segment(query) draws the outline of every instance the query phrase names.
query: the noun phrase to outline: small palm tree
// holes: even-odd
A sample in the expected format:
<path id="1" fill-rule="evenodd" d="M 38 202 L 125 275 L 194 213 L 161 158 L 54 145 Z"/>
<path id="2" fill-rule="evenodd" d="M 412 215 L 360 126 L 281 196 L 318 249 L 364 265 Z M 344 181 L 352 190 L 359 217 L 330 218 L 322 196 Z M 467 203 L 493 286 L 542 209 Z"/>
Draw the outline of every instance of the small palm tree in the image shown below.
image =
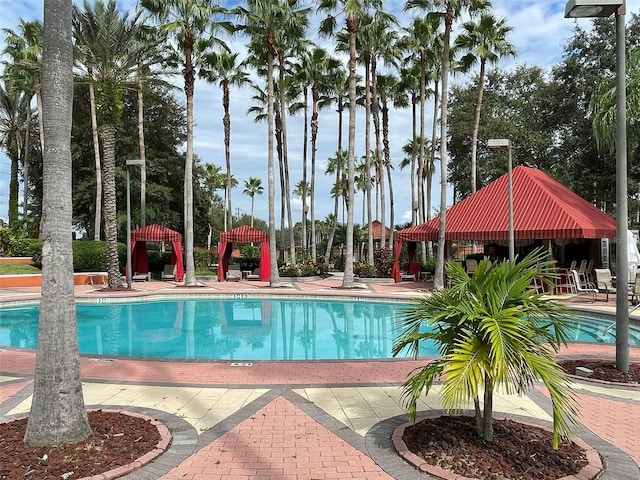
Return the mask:
<path id="1" fill-rule="evenodd" d="M 568 311 L 555 301 L 529 290 L 529 286 L 535 278 L 551 285 L 550 276 L 542 274 L 551 267 L 551 262 L 544 260 L 544 252 L 538 249 L 517 263 L 511 262 L 493 263 L 487 260 L 482 261 L 471 278 L 458 263 L 448 263 L 447 272 L 452 286 L 415 302 L 399 325 L 404 331 L 393 346 L 394 357 L 407 348 L 416 357 L 421 341 L 434 340 L 442 358 L 428 364 L 413 374 L 403 385 L 403 395 L 407 403 L 410 416 L 415 419 L 417 400 L 423 392 L 428 393 L 436 379 L 442 378 L 444 383 L 441 393 L 445 408 L 449 410 L 459 408 L 470 399 L 474 401 L 477 435 L 485 441 L 492 441 L 493 393 L 500 386 L 508 393 L 524 393 L 536 380 L 541 380 L 549 390 L 553 406 L 554 449 L 558 447 L 562 440 L 570 436 L 569 424 L 577 424 L 577 412 L 568 377 L 555 361 L 555 354 L 568 337 Z M 482 411 L 480 395 L 484 391 Z M 422 328 L 425 324 L 430 327 L 427 332 Z"/>
<path id="2" fill-rule="evenodd" d="M 254 225 L 254 199 L 256 194 L 261 195 L 263 194 L 263 189 L 260 178 L 250 177 L 249 180 L 244 182 L 245 186 L 243 193 L 251 197 L 251 227 L 255 226 Z"/>

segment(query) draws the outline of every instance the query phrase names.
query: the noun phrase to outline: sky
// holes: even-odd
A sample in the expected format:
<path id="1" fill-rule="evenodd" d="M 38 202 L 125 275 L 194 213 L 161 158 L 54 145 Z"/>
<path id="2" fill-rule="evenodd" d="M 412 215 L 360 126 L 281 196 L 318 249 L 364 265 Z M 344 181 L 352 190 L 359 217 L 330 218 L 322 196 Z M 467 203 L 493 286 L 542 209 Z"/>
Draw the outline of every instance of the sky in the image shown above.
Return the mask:
<path id="1" fill-rule="evenodd" d="M 573 20 L 564 18 L 565 0 L 493 0 L 495 15 L 505 19 L 513 29 L 508 38 L 519 54 L 515 59 L 501 62 L 498 67 L 509 69 L 522 64 L 548 67 L 561 61 L 564 45 L 571 36 L 576 20 L 585 29 L 589 27 L 589 19 Z M 239 185 L 232 192 L 233 214 L 251 214 L 251 198 L 243 194 L 244 182 L 251 177 L 261 178 L 265 194 L 256 197 L 254 212 L 255 218 L 268 219 L 267 175 L 267 123 L 256 123 L 246 113 L 251 104 L 249 89 L 236 89 L 231 91 L 231 170 Z M 198 80 L 195 88 L 194 107 L 194 151 L 205 163 L 213 163 L 225 170 L 222 118 L 221 91 L 217 86 Z M 411 113 L 407 110 L 392 113 L 390 124 L 390 145 L 394 173 L 395 225 L 411 220 L 411 201 L 409 172 L 399 170 L 398 165 L 404 156 L 401 149 L 411 138 Z M 316 177 L 316 220 L 322 220 L 333 211 L 333 200 L 329 193 L 333 183 L 333 176 L 324 175 L 328 158 L 334 155 L 337 148 L 337 115 L 331 109 L 320 113 L 319 124 Z M 20 19 L 43 19 L 43 2 L 34 0 L 0 0 L 0 28 L 16 29 Z M 302 178 L 303 116 L 287 118 L 291 190 Z M 7 219 L 8 182 L 10 163 L 4 152 L 0 151 L 0 218 Z M 356 156 L 364 155 L 364 108 L 357 113 L 356 128 L 358 132 L 356 143 Z M 402 12 L 403 0 L 385 1 L 385 10 L 396 15 L 404 27 L 409 24 L 407 14 Z M 362 217 L 362 196 L 356 195 L 355 223 L 366 223 Z M 294 222 L 299 221 L 301 214 L 301 199 L 294 196 L 292 202 Z M 135 10 L 136 0 L 120 0 L 116 2 L 122 11 Z M 439 209 L 439 174 L 434 179 L 433 208 Z M 627 12 L 640 13 L 640 0 L 627 0 Z M 235 40 L 231 46 L 234 51 L 242 51 L 243 40 Z M 314 36 L 319 19 L 312 20 L 309 36 Z M 183 92 L 178 90 L 175 94 L 180 102 L 185 101 Z M 346 130 L 347 118 L 345 114 L 344 147 L 347 141 Z M 454 81 L 467 82 L 471 77 L 464 77 Z M 426 117 L 430 117 L 431 107 L 426 106 Z M 137 152 L 132 152 L 132 158 L 136 158 Z M 387 207 L 387 224 L 389 220 L 389 211 Z M 182 86 L 180 78 L 176 84 Z M 453 202 L 449 197 L 448 206 Z"/>

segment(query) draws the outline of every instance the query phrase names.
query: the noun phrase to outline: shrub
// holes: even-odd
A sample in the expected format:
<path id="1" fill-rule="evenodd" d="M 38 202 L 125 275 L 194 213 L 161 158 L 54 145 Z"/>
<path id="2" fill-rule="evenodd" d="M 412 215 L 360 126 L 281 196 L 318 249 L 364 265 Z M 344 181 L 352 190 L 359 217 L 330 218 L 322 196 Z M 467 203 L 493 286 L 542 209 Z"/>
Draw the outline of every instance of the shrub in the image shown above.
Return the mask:
<path id="1" fill-rule="evenodd" d="M 209 264 L 216 263 L 216 255 L 211 251 L 207 249 L 203 248 L 194 248 L 194 262 L 196 271 L 208 271 Z"/>
<path id="2" fill-rule="evenodd" d="M 382 247 L 374 250 L 374 264 L 378 277 L 390 277 L 392 267 L 394 261 L 392 249 L 387 247 Z"/>
<path id="3" fill-rule="evenodd" d="M 72 243 L 73 253 L 73 266 L 74 272 L 87 272 L 106 271 L 107 262 L 106 257 L 106 243 L 102 241 L 86 241 L 77 241 Z M 126 251 L 125 253 L 125 260 L 126 258 Z"/>
<path id="4" fill-rule="evenodd" d="M 302 276 L 300 268 L 296 265 L 286 265 L 282 267 L 279 269 L 280 276 L 285 277 L 298 277 Z"/>
<path id="5" fill-rule="evenodd" d="M 149 271 L 155 272 L 159 272 L 163 271 L 165 265 L 171 263 L 171 258 L 172 254 L 170 252 L 152 251 L 147 252 L 148 261 L 148 265 Z"/>
<path id="6" fill-rule="evenodd" d="M 377 272 L 376 267 L 366 262 L 355 262 L 353 266 L 354 275 L 355 275 L 361 278 L 372 278 L 377 277 Z"/>

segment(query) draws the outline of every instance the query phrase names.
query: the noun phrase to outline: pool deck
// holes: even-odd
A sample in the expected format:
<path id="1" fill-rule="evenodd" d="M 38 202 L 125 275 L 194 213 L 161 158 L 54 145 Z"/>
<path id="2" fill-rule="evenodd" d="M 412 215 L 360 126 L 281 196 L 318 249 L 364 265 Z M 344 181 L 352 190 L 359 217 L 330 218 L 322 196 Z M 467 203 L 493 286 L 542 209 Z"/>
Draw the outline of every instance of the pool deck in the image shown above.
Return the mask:
<path id="1" fill-rule="evenodd" d="M 150 361 L 82 356 L 80 360 L 87 408 L 111 408 L 147 414 L 165 423 L 174 435 L 170 448 L 160 457 L 120 478 L 129 479 L 201 480 L 289 479 L 302 480 L 337 479 L 433 479 L 404 462 L 394 451 L 389 438 L 394 427 L 406 421 L 399 387 L 410 371 L 425 362 L 404 360 L 360 361 L 258 362 L 234 365 L 230 362 Z M 640 388 L 582 381 L 574 384 L 583 426 L 577 433 L 604 454 L 606 464 L 617 466 L 614 474 L 609 468 L 602 479 L 619 480 L 640 478 Z M 350 296 L 408 300 L 429 291 L 430 285 L 423 282 L 379 283 L 358 284 L 354 289 L 342 289 L 340 277 L 312 281 L 288 282 L 283 278 L 281 288 L 272 288 L 264 281 L 212 282 L 198 288 L 186 288 L 175 282 L 134 282 L 134 292 L 105 293 L 90 285 L 76 286 L 76 298 L 219 294 Z M 3 348 L 0 352 L 0 421 L 5 421 L 28 414 L 33 386 L 35 353 Z M 538 384 L 524 397 L 499 393 L 494 400 L 495 415 L 513 417 L 548 426 L 551 421 L 550 402 L 545 388 Z M 601 344 L 572 344 L 560 352 L 562 357 L 615 358 L 615 347 Z M 615 296 L 607 302 L 588 303 L 589 297 L 563 297 L 573 307 L 612 314 L 615 310 Z M 39 299 L 40 288 L 0 289 L 0 302 Z M 419 412 L 437 414 L 442 407 L 435 389 L 420 401 Z M 631 361 L 640 361 L 640 348 L 630 348 Z"/>

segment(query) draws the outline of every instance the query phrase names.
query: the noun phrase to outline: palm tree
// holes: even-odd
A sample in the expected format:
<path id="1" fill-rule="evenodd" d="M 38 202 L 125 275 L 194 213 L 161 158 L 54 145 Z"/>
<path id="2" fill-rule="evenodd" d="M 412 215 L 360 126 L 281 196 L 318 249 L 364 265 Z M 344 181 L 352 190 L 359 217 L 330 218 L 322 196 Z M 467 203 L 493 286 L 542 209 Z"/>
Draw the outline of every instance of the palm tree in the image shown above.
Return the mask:
<path id="1" fill-rule="evenodd" d="M 251 197 L 251 228 L 254 224 L 254 205 L 255 195 L 262 195 L 263 191 L 262 182 L 260 178 L 250 177 L 249 180 L 244 182 L 245 188 L 243 193 Z"/>
<path id="2" fill-rule="evenodd" d="M 451 44 L 450 39 L 454 21 L 465 11 L 473 13 L 491 6 L 490 0 L 408 0 L 405 6 L 406 9 L 437 9 L 429 14 L 443 17 L 445 26 L 443 40 L 441 83 L 442 87 L 442 96 L 440 108 L 441 137 L 440 148 L 440 173 L 441 177 L 440 200 L 440 218 L 436 264 L 434 279 L 434 289 L 441 290 L 444 285 L 444 259 L 446 215 L 447 181 L 448 170 L 447 165 L 447 147 L 448 87 L 448 79 L 450 67 L 450 56 Z M 437 11 L 438 7 L 442 10 Z"/>
<path id="3" fill-rule="evenodd" d="M 194 164 L 193 145 L 193 107 L 196 65 L 199 61 L 203 49 L 211 45 L 225 45 L 215 36 L 222 31 L 233 32 L 233 26 L 228 22 L 218 20 L 227 11 L 209 0 L 141 0 L 142 7 L 146 9 L 162 24 L 161 28 L 169 34 L 173 36 L 178 45 L 183 71 L 186 102 L 187 137 L 185 157 L 184 201 L 184 214 L 185 230 L 184 235 L 186 264 L 184 286 L 197 286 L 193 249 L 194 244 L 193 205 L 193 168 Z M 202 40 L 206 37 L 207 41 Z"/>
<path id="4" fill-rule="evenodd" d="M 545 259 L 545 251 L 537 250 L 517 263 L 510 262 L 492 263 L 487 260 L 481 262 L 471 278 L 460 265 L 453 262 L 446 265 L 451 287 L 415 301 L 399 325 L 403 332 L 392 348 L 395 356 L 407 348 L 416 357 L 422 341 L 433 340 L 442 357 L 417 370 L 403 385 L 403 393 L 411 418 L 416 417 L 416 402 L 423 392 L 428 393 L 436 379 L 442 378 L 444 383 L 441 393 L 445 408 L 449 410 L 460 408 L 470 400 L 474 402 L 477 436 L 485 441 L 493 441 L 493 395 L 497 388 L 504 388 L 507 392 L 523 394 L 539 379 L 544 383 L 551 395 L 554 426 L 554 448 L 558 447 L 562 439 L 571 436 L 569 424 L 577 424 L 577 413 L 569 379 L 555 360 L 555 354 L 568 338 L 567 308 L 553 300 L 528 289 L 534 279 L 551 284 L 547 274 L 554 262 Z"/>
<path id="5" fill-rule="evenodd" d="M 309 184 L 303 181 L 299 181 L 296 185 L 293 191 L 293 194 L 301 197 L 302 209 L 302 219 L 301 223 L 302 227 L 302 246 L 305 250 L 308 248 L 307 229 L 307 225 L 306 218 L 308 210 L 306 197 L 309 197 L 311 189 Z M 308 255 L 308 251 L 306 254 Z"/>
<path id="6" fill-rule="evenodd" d="M 346 30 L 349 37 L 349 123 L 348 146 L 348 198 L 349 206 L 347 214 L 346 252 L 342 288 L 354 288 L 354 282 L 353 266 L 354 260 L 353 252 L 354 246 L 354 204 L 355 152 L 356 104 L 356 69 L 357 61 L 356 36 L 360 26 L 361 18 L 367 13 L 368 9 L 381 9 L 384 3 L 379 0 L 365 0 L 361 1 L 345 0 L 321 0 L 318 8 L 318 12 L 326 12 L 329 16 L 321 21 L 320 31 L 321 35 L 333 35 L 337 29 L 337 17 L 332 14 L 338 10 L 338 15 L 345 14 Z"/>
<path id="7" fill-rule="evenodd" d="M 383 165 L 386 171 L 389 188 L 390 216 L 390 226 L 395 225 L 394 208 L 394 194 L 392 178 L 392 174 L 393 166 L 391 160 L 389 133 L 389 103 L 391 102 L 394 108 L 408 108 L 408 101 L 407 97 L 400 89 L 400 80 L 392 75 L 378 75 L 377 86 L 377 90 L 381 107 L 382 119 L 382 142 L 383 146 L 381 154 Z M 392 227 L 388 244 L 393 246 L 393 237 L 394 231 Z"/>
<path id="8" fill-rule="evenodd" d="M 24 159 L 23 136 L 23 124 L 22 117 L 27 108 L 27 95 L 11 85 L 9 76 L 0 85 L 0 148 L 4 149 L 11 162 L 9 184 L 8 215 L 9 226 L 14 226 L 18 219 L 18 198 L 19 184 L 18 173 L 20 160 Z"/>
<path id="9" fill-rule="evenodd" d="M 230 87 L 235 86 L 242 87 L 249 83 L 249 78 L 245 68 L 245 64 L 238 61 L 239 53 L 221 52 L 211 52 L 204 55 L 202 61 L 202 66 L 199 73 L 207 82 L 212 83 L 217 82 L 222 91 L 222 96 L 224 113 L 223 117 L 225 156 L 227 181 L 225 189 L 225 220 L 224 225 L 225 231 L 232 228 L 231 176 L 231 162 L 230 147 L 231 129 L 230 106 Z"/>
<path id="10" fill-rule="evenodd" d="M 3 29 L 6 36 L 5 47 L 2 52 L 10 57 L 12 61 L 4 62 L 6 66 L 3 76 L 8 77 L 12 87 L 24 92 L 25 98 L 26 120 L 24 130 L 24 155 L 22 159 L 23 167 L 23 220 L 27 218 L 28 213 L 29 181 L 29 155 L 30 149 L 32 116 L 31 111 L 31 100 L 35 94 L 38 108 L 38 121 L 41 152 L 44 150 L 42 120 L 42 101 L 40 80 L 42 56 L 42 24 L 38 21 L 25 21 L 21 19 L 18 32 L 8 29 Z M 8 218 L 11 222 L 11 213 Z M 12 208 L 10 200 L 10 213 Z"/>
<path id="11" fill-rule="evenodd" d="M 311 229 L 311 256 L 314 261 L 317 257 L 315 237 L 315 185 L 317 141 L 319 126 L 319 110 L 329 104 L 327 96 L 336 73 L 341 66 L 339 61 L 329 55 L 327 51 L 316 46 L 304 61 L 302 74 L 310 81 L 312 97 L 311 132 L 311 180 L 309 186 Z M 307 192 L 302 192 L 303 208 L 306 204 Z M 302 222 L 306 224 L 306 215 Z M 303 225 L 303 232 L 306 232 L 305 225 Z M 303 182 L 307 182 L 303 177 Z"/>
<path id="12" fill-rule="evenodd" d="M 273 150 L 273 146 L 275 115 L 274 68 L 275 59 L 279 58 L 282 75 L 284 67 L 280 50 L 287 46 L 285 37 L 290 33 L 295 37 L 299 37 L 301 31 L 306 27 L 306 23 L 298 23 L 307 16 L 309 9 L 298 9 L 298 1 L 279 2 L 267 0 L 251 0 L 247 2 L 248 8 L 238 7 L 233 12 L 244 20 L 244 24 L 240 28 L 252 37 L 250 47 L 256 57 L 261 57 L 263 52 L 266 53 L 268 144 L 268 184 L 269 206 L 269 229 L 271 262 L 270 275 L 270 285 L 275 287 L 280 285 L 280 281 L 277 262 L 275 218 L 275 174 Z M 280 112 L 282 112 L 283 90 L 284 85 L 280 85 Z M 289 196 L 289 187 L 285 184 L 284 192 Z M 285 144 L 282 150 L 286 150 Z"/>
<path id="13" fill-rule="evenodd" d="M 213 232 L 212 217 L 213 210 L 215 203 L 215 191 L 225 187 L 226 183 L 226 175 L 221 174 L 221 167 L 213 164 L 206 164 L 203 169 L 202 182 L 204 185 L 204 190 L 210 200 L 208 220 L 209 218 L 209 231 L 207 241 L 207 248 L 211 249 L 211 244 Z"/>
<path id="14" fill-rule="evenodd" d="M 73 293 L 73 260 L 70 230 L 72 226 L 72 177 L 71 138 L 73 87 L 72 1 L 44 0 L 44 19 L 42 79 L 45 143 L 47 147 L 43 153 L 43 244 L 42 251 L 43 277 L 33 397 L 24 440 L 29 445 L 47 446 L 74 443 L 89 437 L 91 432 L 84 404 L 78 351 L 75 300 Z"/>
<path id="15" fill-rule="evenodd" d="M 487 62 L 495 63 L 505 57 L 512 57 L 516 55 L 515 47 L 506 40 L 507 34 L 514 29 L 508 26 L 505 19 L 498 19 L 489 12 L 481 15 L 477 22 L 471 21 L 463 23 L 463 32 L 455 39 L 455 48 L 470 52 L 462 58 L 462 64 L 471 65 L 479 60 L 480 66 L 478 81 L 478 88 L 474 119 L 471 149 L 471 194 L 475 193 L 477 186 L 476 174 L 477 162 L 477 148 L 479 127 Z"/>
<path id="16" fill-rule="evenodd" d="M 84 11 L 74 9 L 74 21 L 76 25 L 77 39 L 92 71 L 87 73 L 95 82 L 97 119 L 100 126 L 98 132 L 103 144 L 104 210 L 107 267 L 109 288 L 120 288 L 121 279 L 117 247 L 116 160 L 115 150 L 116 138 L 116 129 L 121 121 L 124 108 L 124 88 L 135 88 L 138 69 L 143 46 L 134 40 L 142 28 L 139 11 L 131 20 L 126 13 L 121 16 L 114 0 L 109 0 L 107 4 L 99 0 L 92 5 L 86 0 L 83 4 Z"/>

